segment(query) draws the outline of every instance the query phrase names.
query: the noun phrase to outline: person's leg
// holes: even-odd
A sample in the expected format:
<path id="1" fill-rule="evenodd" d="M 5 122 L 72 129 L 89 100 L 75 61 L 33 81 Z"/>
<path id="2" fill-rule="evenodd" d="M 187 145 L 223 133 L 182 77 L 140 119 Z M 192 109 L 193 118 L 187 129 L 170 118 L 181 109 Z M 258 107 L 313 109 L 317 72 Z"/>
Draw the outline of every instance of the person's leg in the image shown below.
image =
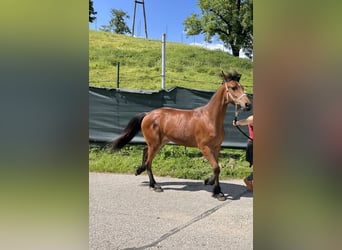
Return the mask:
<path id="1" fill-rule="evenodd" d="M 243 180 L 247 187 L 250 191 L 253 191 L 253 172 L 251 172 L 251 174 L 247 177 L 243 179 L 245 180 Z"/>
<path id="2" fill-rule="evenodd" d="M 253 172 L 250 173 L 250 174 L 246 179 L 249 181 L 253 181 Z"/>
<path id="3" fill-rule="evenodd" d="M 246 161 L 249 162 L 250 166 L 251 168 L 253 164 L 253 143 L 252 141 L 248 141 L 246 149 Z M 249 176 L 243 179 L 244 182 L 249 190 L 253 191 L 253 172 L 251 172 Z"/>
<path id="4" fill-rule="evenodd" d="M 247 162 L 249 162 L 250 166 L 250 168 L 253 164 L 253 143 L 252 141 L 248 141 L 246 149 L 246 157 L 245 157 Z"/>

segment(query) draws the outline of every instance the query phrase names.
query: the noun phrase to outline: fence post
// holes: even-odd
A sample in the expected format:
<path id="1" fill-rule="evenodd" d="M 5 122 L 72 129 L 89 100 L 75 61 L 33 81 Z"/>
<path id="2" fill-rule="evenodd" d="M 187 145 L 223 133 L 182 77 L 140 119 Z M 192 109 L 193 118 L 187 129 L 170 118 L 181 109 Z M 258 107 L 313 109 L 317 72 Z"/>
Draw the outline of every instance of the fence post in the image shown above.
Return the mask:
<path id="1" fill-rule="evenodd" d="M 166 55 L 165 51 L 166 43 L 166 35 L 164 32 L 162 35 L 162 76 L 161 74 L 162 78 L 162 89 L 165 89 L 165 61 Z"/>
<path id="2" fill-rule="evenodd" d="M 117 88 L 119 88 L 120 82 L 120 62 L 118 62 L 117 65 Z"/>

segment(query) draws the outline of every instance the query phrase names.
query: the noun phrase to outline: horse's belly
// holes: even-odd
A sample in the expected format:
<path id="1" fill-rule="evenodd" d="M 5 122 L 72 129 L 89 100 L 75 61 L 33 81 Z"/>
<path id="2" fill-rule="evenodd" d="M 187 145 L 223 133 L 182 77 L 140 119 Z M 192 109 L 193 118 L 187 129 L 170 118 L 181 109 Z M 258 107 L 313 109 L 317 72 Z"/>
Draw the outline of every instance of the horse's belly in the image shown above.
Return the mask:
<path id="1" fill-rule="evenodd" d="M 186 135 L 181 136 L 167 135 L 168 140 L 173 142 L 179 145 L 190 147 L 196 147 L 197 145 L 196 140 L 191 136 L 184 136 Z"/>

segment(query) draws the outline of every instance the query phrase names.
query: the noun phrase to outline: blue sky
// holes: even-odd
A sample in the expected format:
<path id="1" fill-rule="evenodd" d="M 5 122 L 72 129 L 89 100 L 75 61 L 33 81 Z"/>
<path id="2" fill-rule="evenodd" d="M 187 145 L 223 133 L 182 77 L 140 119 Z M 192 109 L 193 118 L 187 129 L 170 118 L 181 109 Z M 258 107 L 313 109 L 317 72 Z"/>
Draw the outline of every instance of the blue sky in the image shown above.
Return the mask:
<path id="1" fill-rule="evenodd" d="M 198 0 L 144 0 L 145 4 L 145 8 L 147 28 L 148 38 L 162 40 L 162 33 L 166 33 L 166 40 L 170 42 L 180 42 L 204 47 L 210 49 L 218 49 L 228 51 L 224 46 L 222 42 L 213 37 L 212 43 L 205 42 L 202 35 L 186 37 L 183 23 L 192 13 L 201 14 L 201 10 L 197 4 Z M 108 25 L 111 18 L 110 10 L 113 8 L 125 11 L 131 18 L 126 19 L 126 23 L 131 30 L 132 27 L 134 12 L 134 0 L 93 0 L 94 8 L 97 13 L 95 22 L 89 24 L 89 29 L 99 30 L 102 25 Z M 143 9 L 141 4 L 136 4 L 135 36 L 140 37 L 145 37 Z M 240 57 L 245 57 L 243 53 L 240 52 Z"/>
<path id="2" fill-rule="evenodd" d="M 147 28 L 148 38 L 155 39 L 161 39 L 163 33 L 166 33 L 166 37 L 167 41 L 189 43 L 203 43 L 203 36 L 186 37 L 183 31 L 184 29 L 183 23 L 187 17 L 194 13 L 200 14 L 201 10 L 197 5 L 197 0 L 145 0 L 145 7 Z M 125 21 L 130 29 L 132 29 L 133 16 L 134 12 L 134 0 L 94 0 L 94 8 L 97 13 L 97 19 L 94 23 L 89 24 L 89 28 L 99 30 L 102 24 L 107 26 L 111 17 L 110 10 L 111 8 L 120 9 L 126 12 L 131 17 Z M 142 5 L 137 3 L 135 27 L 135 35 L 139 37 L 145 37 L 143 12 Z"/>

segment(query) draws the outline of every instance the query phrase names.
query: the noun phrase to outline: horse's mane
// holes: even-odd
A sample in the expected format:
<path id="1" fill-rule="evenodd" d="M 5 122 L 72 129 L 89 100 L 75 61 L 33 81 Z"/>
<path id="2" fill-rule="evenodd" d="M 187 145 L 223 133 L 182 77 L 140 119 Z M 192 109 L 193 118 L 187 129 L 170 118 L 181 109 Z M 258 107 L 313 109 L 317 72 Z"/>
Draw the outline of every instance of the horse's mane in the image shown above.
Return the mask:
<path id="1" fill-rule="evenodd" d="M 231 71 L 228 71 L 226 75 L 222 70 L 221 76 L 224 78 L 224 81 L 227 82 L 234 80 L 232 81 L 236 81 L 239 82 L 242 75 L 235 70 Z"/>

